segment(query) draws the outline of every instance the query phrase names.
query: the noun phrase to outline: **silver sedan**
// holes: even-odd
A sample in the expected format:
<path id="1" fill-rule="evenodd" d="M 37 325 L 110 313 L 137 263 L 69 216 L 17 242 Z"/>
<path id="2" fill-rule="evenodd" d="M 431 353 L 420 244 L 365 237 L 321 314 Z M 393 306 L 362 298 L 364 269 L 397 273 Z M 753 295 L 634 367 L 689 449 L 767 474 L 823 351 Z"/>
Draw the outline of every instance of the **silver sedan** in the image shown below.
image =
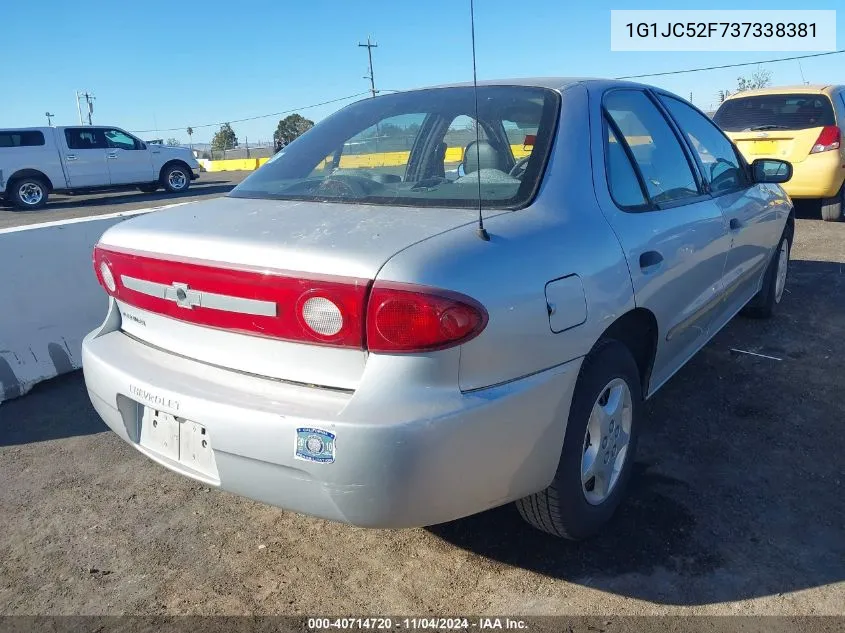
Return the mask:
<path id="1" fill-rule="evenodd" d="M 352 104 L 326 119 L 282 150 L 226 197 L 140 216 L 107 230 L 94 251 L 95 273 L 111 299 L 106 321 L 83 342 L 84 374 L 93 404 L 113 431 L 150 459 L 197 480 L 286 509 L 363 526 L 396 528 L 440 523 L 514 501 L 525 519 L 543 531 L 571 538 L 589 537 L 608 521 L 625 493 L 643 420 L 643 403 L 740 310 L 769 317 L 783 296 L 794 224 L 791 203 L 779 185 L 792 175 L 789 163 L 764 159 L 748 165 L 721 131 L 689 103 L 665 91 L 629 82 L 545 78 L 441 87 L 382 96 Z"/>

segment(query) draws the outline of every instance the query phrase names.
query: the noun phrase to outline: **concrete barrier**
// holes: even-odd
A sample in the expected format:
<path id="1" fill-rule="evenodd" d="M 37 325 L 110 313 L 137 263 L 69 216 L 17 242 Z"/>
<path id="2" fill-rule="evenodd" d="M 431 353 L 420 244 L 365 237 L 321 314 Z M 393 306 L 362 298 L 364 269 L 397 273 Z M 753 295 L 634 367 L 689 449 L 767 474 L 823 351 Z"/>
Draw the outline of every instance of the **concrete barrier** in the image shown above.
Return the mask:
<path id="1" fill-rule="evenodd" d="M 360 154 L 345 154 L 341 156 L 339 167 L 344 168 L 355 168 L 401 166 L 407 164 L 409 157 L 410 151 L 384 152 Z M 270 159 L 268 157 L 253 159 L 232 159 L 220 160 L 198 159 L 203 170 L 208 172 L 256 170 Z M 458 163 L 462 161 L 464 148 L 460 147 L 448 147 L 443 160 L 447 163 Z M 520 144 L 510 145 L 514 158 L 519 159 L 530 154 L 531 148 Z"/>
<path id="2" fill-rule="evenodd" d="M 188 203 L 179 203 L 164 206 L 106 215 L 0 229 L 0 402 L 22 395 L 39 382 L 81 367 L 81 342 L 84 336 L 102 322 L 107 308 L 107 297 L 96 281 L 91 262 L 93 247 L 107 228 L 131 216 Z"/>

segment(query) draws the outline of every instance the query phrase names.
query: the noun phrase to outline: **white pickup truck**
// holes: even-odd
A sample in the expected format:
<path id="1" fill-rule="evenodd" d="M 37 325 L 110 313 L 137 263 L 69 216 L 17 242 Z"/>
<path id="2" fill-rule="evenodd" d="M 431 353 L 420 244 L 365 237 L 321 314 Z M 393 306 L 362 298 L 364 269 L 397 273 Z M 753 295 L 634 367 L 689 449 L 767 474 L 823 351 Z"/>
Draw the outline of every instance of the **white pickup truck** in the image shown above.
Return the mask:
<path id="1" fill-rule="evenodd" d="M 200 167 L 189 148 L 149 144 L 118 128 L 106 126 L 80 126 L 76 127 L 55 127 L 0 129 L 0 199 L 5 199 L 20 209 L 36 209 L 45 205 L 50 192 L 76 193 L 136 187 L 145 192 L 153 192 L 162 187 L 173 194 L 185 191 L 193 180 L 199 177 Z"/>

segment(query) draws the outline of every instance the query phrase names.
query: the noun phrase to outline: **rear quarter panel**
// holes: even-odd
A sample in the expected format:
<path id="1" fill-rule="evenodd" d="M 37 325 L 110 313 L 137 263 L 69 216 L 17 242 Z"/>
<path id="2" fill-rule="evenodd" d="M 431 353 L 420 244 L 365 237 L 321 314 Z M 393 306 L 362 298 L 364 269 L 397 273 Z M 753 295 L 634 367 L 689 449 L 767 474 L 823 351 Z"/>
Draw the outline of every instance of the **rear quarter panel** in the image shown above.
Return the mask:
<path id="1" fill-rule="evenodd" d="M 66 184 L 56 144 L 60 135 L 51 128 L 41 129 L 45 139 L 45 145 L 41 146 L 6 148 L 0 148 L 0 169 L 2 173 L 0 180 L 0 192 L 4 192 L 8 182 L 18 172 L 25 170 L 35 170 L 41 172 L 48 178 L 55 189 L 63 189 Z"/>
<path id="2" fill-rule="evenodd" d="M 598 208 L 593 188 L 589 143 L 587 90 L 576 84 L 562 92 L 561 116 L 554 146 L 539 193 L 531 206 L 518 211 L 485 213 L 485 225 L 490 235 L 489 243 L 477 238 L 474 225 L 462 226 L 414 245 L 391 258 L 380 271 L 378 279 L 411 282 L 449 289 L 469 295 L 485 306 L 490 320 L 482 334 L 460 347 L 459 384 L 461 391 L 475 390 L 520 378 L 586 355 L 605 329 L 622 314 L 634 307 L 630 276 L 621 246 Z M 580 312 L 572 321 L 579 324 L 555 334 L 550 326 L 545 291 L 548 282 L 570 275 L 578 275 L 583 286 L 584 300 L 555 308 Z M 586 320 L 581 319 L 586 302 Z"/>

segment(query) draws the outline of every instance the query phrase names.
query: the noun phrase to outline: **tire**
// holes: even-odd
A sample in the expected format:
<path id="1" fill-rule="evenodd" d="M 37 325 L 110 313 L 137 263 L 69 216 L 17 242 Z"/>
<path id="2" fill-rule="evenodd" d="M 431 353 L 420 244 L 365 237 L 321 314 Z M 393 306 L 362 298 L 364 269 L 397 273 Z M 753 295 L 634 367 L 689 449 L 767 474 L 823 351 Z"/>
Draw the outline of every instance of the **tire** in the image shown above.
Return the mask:
<path id="1" fill-rule="evenodd" d="M 609 521 L 623 498 L 633 466 L 643 408 L 640 376 L 636 362 L 626 345 L 614 340 L 603 340 L 585 359 L 576 384 L 559 464 L 554 479 L 548 488 L 517 501 L 516 505 L 523 519 L 536 528 L 556 536 L 577 540 L 593 536 Z M 603 495 L 599 478 L 586 478 L 582 484 L 582 472 L 594 450 L 593 465 L 597 464 L 600 471 L 608 472 L 603 456 L 607 456 L 613 468 L 607 493 Z M 611 416 L 592 416 L 595 406 L 605 410 L 619 400 L 628 406 L 615 408 Z M 601 440 L 586 437 L 589 429 L 603 428 L 608 434 Z M 626 433 L 627 424 L 628 442 L 620 451 Z M 604 425 L 598 423 L 599 418 L 605 420 Z"/>
<path id="2" fill-rule="evenodd" d="M 166 190 L 171 193 L 181 193 L 185 191 L 189 188 L 191 181 L 191 173 L 189 169 L 183 165 L 179 164 L 172 164 L 166 168 L 162 174 L 161 183 Z"/>
<path id="3" fill-rule="evenodd" d="M 138 188 L 141 192 L 146 193 L 154 193 L 159 189 L 160 185 L 157 183 L 153 184 L 138 185 Z"/>
<path id="4" fill-rule="evenodd" d="M 789 267 L 789 259 L 791 252 L 791 246 L 793 238 L 793 229 L 791 224 L 788 224 L 773 254 L 766 271 L 764 281 L 760 290 L 741 312 L 745 316 L 766 319 L 772 317 L 777 305 L 781 302 L 785 289 Z"/>
<path id="5" fill-rule="evenodd" d="M 49 193 L 48 187 L 44 181 L 37 177 L 25 177 L 15 180 L 8 188 L 8 193 L 9 199 L 19 210 L 35 210 L 45 207 Z"/>
<path id="6" fill-rule="evenodd" d="M 821 216 L 823 221 L 833 222 L 842 220 L 843 208 L 845 205 L 845 182 L 839 191 L 838 195 L 833 198 L 823 199 L 821 202 Z"/>

